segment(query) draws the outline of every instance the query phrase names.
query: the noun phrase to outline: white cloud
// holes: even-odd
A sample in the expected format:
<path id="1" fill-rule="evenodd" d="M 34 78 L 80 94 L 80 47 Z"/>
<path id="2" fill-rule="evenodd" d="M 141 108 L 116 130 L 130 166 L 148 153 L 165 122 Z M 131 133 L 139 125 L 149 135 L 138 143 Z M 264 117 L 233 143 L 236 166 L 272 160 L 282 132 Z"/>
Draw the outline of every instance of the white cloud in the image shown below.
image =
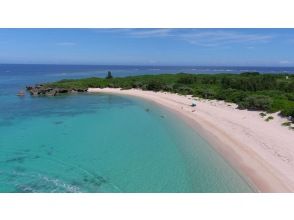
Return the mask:
<path id="1" fill-rule="evenodd" d="M 278 62 L 281 64 L 289 64 L 294 63 L 288 60 L 282 60 Z"/>
<path id="2" fill-rule="evenodd" d="M 139 28 L 129 29 L 125 29 L 96 29 L 94 30 L 100 33 L 107 33 L 120 34 L 117 36 L 124 36 L 136 38 L 168 38 L 173 39 L 180 40 L 196 45 L 206 47 L 213 47 L 234 44 L 247 44 L 247 49 L 253 49 L 253 44 L 260 43 L 266 43 L 271 41 L 275 37 L 271 35 L 262 34 L 258 33 L 246 33 L 231 29 L 226 30 L 212 29 L 174 29 L 162 28 L 156 29 L 152 28 L 148 29 L 144 28 Z"/>
<path id="3" fill-rule="evenodd" d="M 189 33 L 180 35 L 180 37 L 184 40 L 188 41 L 189 43 L 198 45 L 211 47 L 216 46 L 228 44 L 247 43 L 265 43 L 270 41 L 273 37 L 269 35 L 253 34 L 247 34 L 230 31 L 221 31 L 215 30 L 217 31 L 205 31 L 194 33 Z"/>
<path id="4" fill-rule="evenodd" d="M 103 34 L 104 33 L 117 34 L 133 37 L 139 38 L 158 37 L 168 37 L 172 31 L 174 29 L 160 28 L 156 29 L 152 28 L 109 28 L 106 29 L 104 28 L 100 29 L 95 29 L 93 30 L 97 33 Z"/>
<path id="5" fill-rule="evenodd" d="M 133 29 L 129 31 L 129 34 L 134 37 L 148 38 L 149 37 L 167 37 L 172 36 L 171 33 L 172 33 L 172 29 Z"/>

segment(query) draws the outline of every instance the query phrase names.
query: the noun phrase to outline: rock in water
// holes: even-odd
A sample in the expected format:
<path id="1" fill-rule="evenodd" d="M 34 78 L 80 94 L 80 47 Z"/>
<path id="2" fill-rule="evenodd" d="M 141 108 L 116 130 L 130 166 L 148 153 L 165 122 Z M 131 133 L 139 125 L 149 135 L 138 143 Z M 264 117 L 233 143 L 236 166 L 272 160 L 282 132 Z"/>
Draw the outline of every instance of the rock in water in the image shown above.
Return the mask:
<path id="1" fill-rule="evenodd" d="M 25 88 L 29 91 L 31 95 L 36 96 L 55 96 L 61 94 L 76 93 L 87 92 L 87 89 L 75 88 L 53 88 L 47 87 L 43 85 L 36 85 L 34 86 L 28 86 Z"/>

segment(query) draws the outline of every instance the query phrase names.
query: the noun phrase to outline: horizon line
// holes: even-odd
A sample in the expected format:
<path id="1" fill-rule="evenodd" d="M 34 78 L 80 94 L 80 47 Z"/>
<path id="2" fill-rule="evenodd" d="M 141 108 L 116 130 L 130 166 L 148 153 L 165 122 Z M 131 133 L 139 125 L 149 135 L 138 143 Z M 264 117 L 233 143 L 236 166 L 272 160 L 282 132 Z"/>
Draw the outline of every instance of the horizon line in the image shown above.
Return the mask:
<path id="1" fill-rule="evenodd" d="M 78 66 L 147 66 L 166 67 L 268 67 L 268 68 L 272 67 L 277 68 L 275 67 L 284 68 L 294 68 L 294 66 L 281 66 L 261 65 L 163 65 L 141 64 L 72 64 L 66 63 L 62 64 L 54 63 L 0 63 L 0 65 L 57 65 Z"/>

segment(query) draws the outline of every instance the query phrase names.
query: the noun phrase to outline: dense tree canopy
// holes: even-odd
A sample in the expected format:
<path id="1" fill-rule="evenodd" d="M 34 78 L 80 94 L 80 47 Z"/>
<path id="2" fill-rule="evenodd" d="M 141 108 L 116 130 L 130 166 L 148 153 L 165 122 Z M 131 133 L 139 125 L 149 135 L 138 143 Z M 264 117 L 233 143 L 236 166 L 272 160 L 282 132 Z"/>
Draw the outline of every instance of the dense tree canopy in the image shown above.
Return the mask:
<path id="1" fill-rule="evenodd" d="M 210 99 L 224 100 L 238 104 L 239 108 L 243 108 L 255 110 L 263 110 L 271 112 L 281 111 L 281 115 L 294 117 L 294 75 L 278 74 L 260 74 L 256 72 L 247 72 L 240 74 L 187 74 L 183 73 L 175 74 L 148 75 L 136 76 L 132 76 L 120 78 L 118 77 L 112 78 L 112 75 L 108 73 L 107 79 L 99 78 L 90 78 L 74 80 L 64 80 L 54 83 L 50 83 L 45 86 L 54 87 L 77 88 L 99 87 L 102 88 L 106 87 L 123 88 L 121 89 L 139 88 L 144 90 L 165 91 L 177 93 L 185 95 L 189 94 L 200 97 Z"/>

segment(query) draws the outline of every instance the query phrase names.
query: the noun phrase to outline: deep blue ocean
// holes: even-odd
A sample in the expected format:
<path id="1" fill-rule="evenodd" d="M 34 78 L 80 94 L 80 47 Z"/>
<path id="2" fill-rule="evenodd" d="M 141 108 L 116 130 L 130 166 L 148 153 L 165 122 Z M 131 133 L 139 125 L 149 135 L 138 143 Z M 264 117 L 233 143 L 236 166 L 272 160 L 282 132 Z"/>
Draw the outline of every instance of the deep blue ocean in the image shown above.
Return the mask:
<path id="1" fill-rule="evenodd" d="M 294 72 L 294 68 L 228 67 L 184 67 L 128 66 L 18 65 L 0 65 L 0 192 L 251 192 L 252 189 L 243 178 L 220 157 L 206 141 L 172 113 L 152 103 L 135 98 L 115 95 L 99 94 L 83 94 L 53 97 L 32 97 L 28 94 L 24 97 L 19 97 L 15 94 L 27 85 L 58 80 L 66 78 L 76 78 L 96 76 L 104 77 L 109 69 L 115 77 L 131 75 L 186 72 L 191 73 L 237 73 L 245 71 L 256 71 L 269 73 L 278 72 Z"/>

